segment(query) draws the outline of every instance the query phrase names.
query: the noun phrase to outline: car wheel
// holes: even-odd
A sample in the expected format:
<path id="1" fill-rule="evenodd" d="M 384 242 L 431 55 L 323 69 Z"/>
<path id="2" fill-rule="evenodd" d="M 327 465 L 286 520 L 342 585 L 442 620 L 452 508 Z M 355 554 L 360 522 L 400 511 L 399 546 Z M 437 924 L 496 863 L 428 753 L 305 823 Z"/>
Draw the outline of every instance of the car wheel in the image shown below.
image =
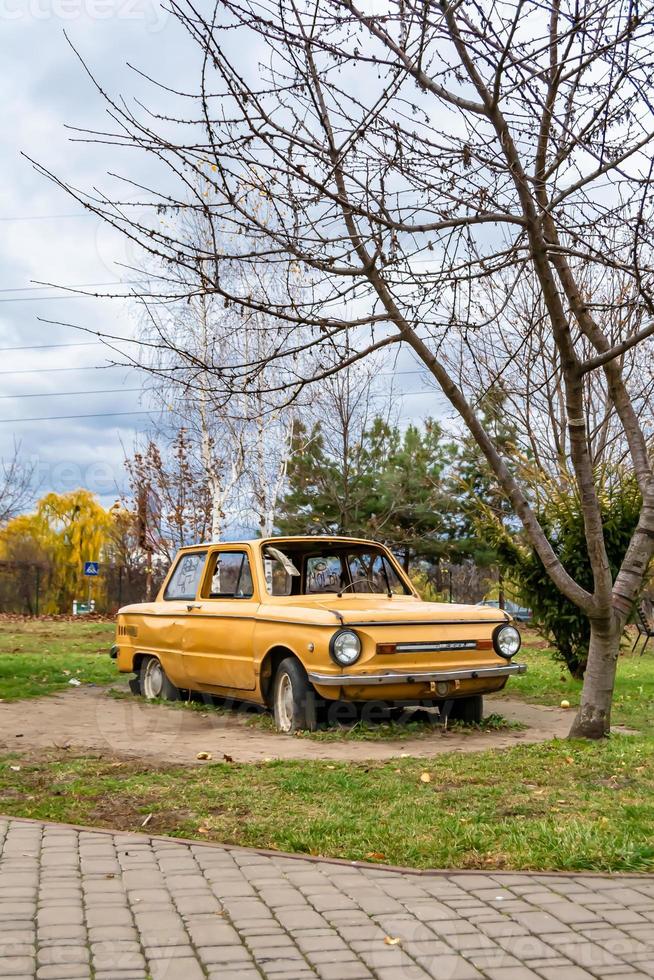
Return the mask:
<path id="1" fill-rule="evenodd" d="M 273 697 L 273 706 L 274 720 L 278 731 L 289 734 L 302 730 L 316 730 L 316 716 L 315 693 L 309 682 L 304 668 L 295 658 L 289 657 L 280 663 L 274 678 Z"/>
<path id="2" fill-rule="evenodd" d="M 159 659 L 153 656 L 146 656 L 141 662 L 139 674 L 140 693 L 148 700 L 160 699 L 174 701 L 179 699 L 180 693 L 178 688 L 169 680 Z"/>
<path id="3" fill-rule="evenodd" d="M 463 722 L 465 724 L 481 724 L 483 720 L 483 697 L 480 695 L 464 698 L 454 700 L 448 715 L 449 719 Z"/>

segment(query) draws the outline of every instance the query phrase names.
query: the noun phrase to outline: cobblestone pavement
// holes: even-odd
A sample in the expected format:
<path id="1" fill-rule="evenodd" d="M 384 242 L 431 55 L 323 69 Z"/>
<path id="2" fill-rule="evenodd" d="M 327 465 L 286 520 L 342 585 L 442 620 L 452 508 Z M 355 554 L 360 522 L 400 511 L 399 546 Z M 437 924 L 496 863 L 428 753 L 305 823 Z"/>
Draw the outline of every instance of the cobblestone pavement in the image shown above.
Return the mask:
<path id="1" fill-rule="evenodd" d="M 354 980 L 375 977 L 381 980 L 474 980 L 583 980 L 590 977 L 641 980 L 654 977 L 654 877 L 639 877 L 489 873 L 414 874 L 294 858 L 144 836 L 76 829 L 61 825 L 0 818 L 0 977 L 51 980 L 203 980 L 253 980 L 265 977 L 274 980 Z"/>

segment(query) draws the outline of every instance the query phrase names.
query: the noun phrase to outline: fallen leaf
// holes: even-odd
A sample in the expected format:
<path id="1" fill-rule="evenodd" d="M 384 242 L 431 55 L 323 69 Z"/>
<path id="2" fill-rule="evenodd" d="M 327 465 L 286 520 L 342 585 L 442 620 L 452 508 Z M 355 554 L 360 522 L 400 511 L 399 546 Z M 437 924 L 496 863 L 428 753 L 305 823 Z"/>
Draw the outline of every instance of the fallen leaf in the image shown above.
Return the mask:
<path id="1" fill-rule="evenodd" d="M 207 752 L 199 752 L 195 757 L 199 760 L 210 760 L 213 758 L 212 757 L 211 753 Z"/>
<path id="2" fill-rule="evenodd" d="M 370 852 L 365 856 L 370 859 L 381 860 L 385 860 L 385 854 L 380 852 Z"/>
<path id="3" fill-rule="evenodd" d="M 229 763 L 233 763 L 234 761 L 233 757 L 227 754 L 223 754 L 223 758 L 225 762 Z"/>
<path id="4" fill-rule="evenodd" d="M 431 782 L 431 775 L 427 772 L 423 772 L 420 777 L 420 781 L 424 783 L 427 783 Z"/>
<path id="5" fill-rule="evenodd" d="M 203 834 L 205 835 L 210 833 L 210 829 L 203 827 L 199 827 L 198 829 L 198 833 Z"/>
<path id="6" fill-rule="evenodd" d="M 564 760 L 569 764 L 574 764 L 574 758 L 570 756 L 569 756 Z"/>
<path id="7" fill-rule="evenodd" d="M 384 939 L 385 944 L 392 946 L 399 945 L 401 942 L 401 937 L 392 937 L 387 935 Z"/>

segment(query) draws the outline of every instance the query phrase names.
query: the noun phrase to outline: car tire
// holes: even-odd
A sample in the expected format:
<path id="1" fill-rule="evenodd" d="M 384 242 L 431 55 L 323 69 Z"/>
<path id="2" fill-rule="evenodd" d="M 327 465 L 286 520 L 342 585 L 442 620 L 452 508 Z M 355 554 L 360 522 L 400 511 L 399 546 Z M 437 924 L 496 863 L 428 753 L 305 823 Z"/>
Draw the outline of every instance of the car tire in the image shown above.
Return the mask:
<path id="1" fill-rule="evenodd" d="M 141 662 L 139 672 L 139 681 L 140 693 L 148 700 L 162 699 L 172 701 L 180 700 L 180 691 L 168 678 L 161 663 L 157 657 L 151 656 L 145 656 Z"/>
<path id="2" fill-rule="evenodd" d="M 483 697 L 480 695 L 473 696 L 454 700 L 451 707 L 447 719 L 459 721 L 465 724 L 481 724 L 483 720 Z"/>
<path id="3" fill-rule="evenodd" d="M 280 663 L 275 674 L 273 685 L 273 712 L 275 724 L 278 731 L 289 735 L 302 730 L 314 731 L 317 725 L 315 692 L 308 680 L 307 674 L 300 662 L 293 657 L 288 657 Z"/>

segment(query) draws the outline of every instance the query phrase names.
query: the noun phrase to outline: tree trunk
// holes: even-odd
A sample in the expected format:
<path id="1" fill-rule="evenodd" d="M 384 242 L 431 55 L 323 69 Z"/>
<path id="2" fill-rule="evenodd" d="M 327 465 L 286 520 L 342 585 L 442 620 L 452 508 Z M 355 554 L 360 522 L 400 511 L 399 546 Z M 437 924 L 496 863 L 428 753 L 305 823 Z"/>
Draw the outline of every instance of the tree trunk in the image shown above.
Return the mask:
<path id="1" fill-rule="evenodd" d="M 224 502 L 224 490 L 221 481 L 211 474 L 209 480 L 211 500 L 211 541 L 216 542 L 221 541 L 223 536 L 224 512 L 223 508 Z"/>
<path id="2" fill-rule="evenodd" d="M 600 739 L 610 733 L 610 724 L 611 708 L 621 633 L 621 629 L 610 620 L 591 620 L 591 631 L 588 660 L 585 674 L 580 707 L 569 734 L 570 738 L 581 738 Z"/>

